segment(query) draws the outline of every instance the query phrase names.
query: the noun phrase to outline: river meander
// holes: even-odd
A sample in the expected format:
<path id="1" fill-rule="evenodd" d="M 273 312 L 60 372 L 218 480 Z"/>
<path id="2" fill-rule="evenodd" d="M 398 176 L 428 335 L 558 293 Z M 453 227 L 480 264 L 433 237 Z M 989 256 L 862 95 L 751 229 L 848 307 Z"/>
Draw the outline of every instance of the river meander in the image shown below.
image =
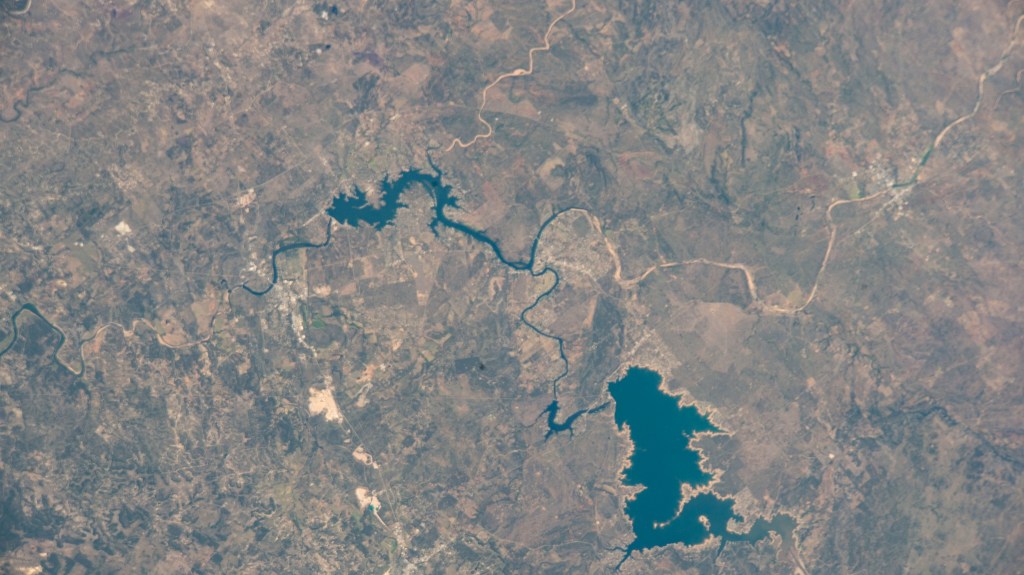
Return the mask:
<path id="1" fill-rule="evenodd" d="M 351 195 L 338 195 L 326 213 L 337 222 L 353 226 L 367 224 L 379 230 L 393 222 L 399 208 L 404 207 L 400 198 L 410 187 L 419 186 L 434 199 L 433 217 L 429 224 L 430 229 L 437 235 L 439 228 L 454 230 L 487 247 L 500 263 L 515 271 L 527 272 L 535 278 L 550 274 L 553 279 L 551 287 L 538 295 L 530 305 L 521 310 L 519 317 L 521 323 L 538 335 L 557 343 L 562 370 L 551 382 L 553 400 L 546 409 L 548 428 L 546 439 L 563 431 L 571 431 L 573 422 L 580 416 L 602 410 L 607 404 L 574 412 L 561 423 L 557 422 L 558 406 L 558 384 L 569 372 L 569 362 L 564 350 L 564 339 L 545 331 L 529 320 L 529 313 L 557 289 L 560 283 L 560 277 L 556 269 L 546 264 L 538 268 L 536 258 L 539 242 L 546 228 L 560 216 L 574 208 L 564 208 L 553 213 L 541 224 L 531 244 L 528 257 L 524 259 L 516 259 L 507 255 L 502 249 L 499 242 L 484 232 L 451 218 L 447 210 L 459 210 L 459 204 L 451 185 L 443 183 L 443 172 L 431 162 L 432 172 L 411 169 L 401 172 L 395 180 L 385 176 L 380 183 L 380 198 L 376 205 L 370 204 L 364 191 L 356 186 Z M 267 292 L 269 288 L 261 293 L 245 288 L 256 296 Z M 296 244 L 289 247 L 322 247 Z M 274 265 L 274 282 L 278 276 Z"/>

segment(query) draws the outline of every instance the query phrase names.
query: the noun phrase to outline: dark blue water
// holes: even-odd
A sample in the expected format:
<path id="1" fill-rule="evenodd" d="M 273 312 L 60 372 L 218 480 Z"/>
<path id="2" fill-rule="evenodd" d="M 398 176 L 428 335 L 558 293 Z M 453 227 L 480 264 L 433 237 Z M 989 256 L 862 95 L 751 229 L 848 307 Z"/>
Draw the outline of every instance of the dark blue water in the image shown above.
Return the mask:
<path id="1" fill-rule="evenodd" d="M 322 243 L 300 242 L 289 243 L 274 249 L 271 256 L 272 272 L 272 278 L 270 283 L 265 288 L 258 290 L 249 287 L 243 283 L 239 287 L 249 293 L 256 296 L 262 296 L 266 294 L 276 286 L 279 278 L 279 272 L 277 264 L 277 258 L 280 254 L 297 249 L 317 249 L 325 247 L 331 242 L 331 231 L 332 223 L 328 222 L 326 229 L 326 238 Z"/>
<path id="2" fill-rule="evenodd" d="M 557 423 L 557 414 L 559 410 L 559 405 L 557 399 L 552 401 L 541 415 L 547 414 L 547 420 L 548 430 L 545 436 L 545 441 L 552 436 L 564 431 L 569 431 L 571 436 L 573 432 L 572 426 L 577 419 L 583 415 L 598 413 L 607 408 L 611 402 L 606 402 L 592 408 L 581 409 L 571 414 L 561 423 Z"/>
<path id="3" fill-rule="evenodd" d="M 77 375 L 82 371 L 76 371 L 59 360 L 58 355 L 66 341 L 65 333 L 52 323 L 40 312 L 36 306 L 30 303 L 26 303 L 16 310 L 12 315 L 10 319 L 12 330 L 10 341 L 3 349 L 0 349 L 0 357 L 3 357 L 6 353 L 12 349 L 16 342 L 19 334 L 17 320 L 22 313 L 27 312 L 35 316 L 45 324 L 49 328 L 58 334 L 59 338 L 52 354 L 51 359 L 69 371 Z"/>

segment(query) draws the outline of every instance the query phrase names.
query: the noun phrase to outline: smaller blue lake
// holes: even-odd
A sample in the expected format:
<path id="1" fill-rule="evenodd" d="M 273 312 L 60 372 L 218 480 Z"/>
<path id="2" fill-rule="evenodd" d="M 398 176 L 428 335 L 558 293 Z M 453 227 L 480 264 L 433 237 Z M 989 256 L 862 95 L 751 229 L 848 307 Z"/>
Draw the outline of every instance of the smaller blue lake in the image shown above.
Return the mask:
<path id="1" fill-rule="evenodd" d="M 378 205 L 369 204 L 366 193 L 356 185 L 350 195 L 340 194 L 334 199 L 331 206 L 326 212 L 329 216 L 340 223 L 355 227 L 363 223 L 367 224 L 380 231 L 395 219 L 398 209 L 406 206 L 400 202 L 401 195 L 411 183 L 422 182 L 430 178 L 414 169 L 403 173 L 396 181 L 386 177 L 381 180 L 380 187 L 380 200 Z"/>
<path id="2" fill-rule="evenodd" d="M 634 552 L 672 544 L 697 545 L 714 536 L 722 537 L 722 541 L 753 541 L 788 525 L 786 515 L 770 523 L 759 520 L 749 534 L 730 533 L 727 527 L 731 519 L 743 520 L 734 510 L 734 500 L 721 497 L 712 492 L 698 494 L 682 504 L 682 488 L 684 484 L 696 488 L 707 485 L 713 476 L 701 467 L 701 453 L 690 444 L 699 433 L 720 431 L 697 407 L 679 404 L 678 398 L 664 392 L 659 388 L 663 378 L 655 371 L 632 366 L 622 379 L 609 384 L 609 390 L 615 404 L 614 419 L 620 430 L 627 426 L 634 449 L 624 473 L 624 484 L 643 487 L 626 505 L 625 510 L 632 522 L 635 539 L 626 549 L 626 559 Z"/>

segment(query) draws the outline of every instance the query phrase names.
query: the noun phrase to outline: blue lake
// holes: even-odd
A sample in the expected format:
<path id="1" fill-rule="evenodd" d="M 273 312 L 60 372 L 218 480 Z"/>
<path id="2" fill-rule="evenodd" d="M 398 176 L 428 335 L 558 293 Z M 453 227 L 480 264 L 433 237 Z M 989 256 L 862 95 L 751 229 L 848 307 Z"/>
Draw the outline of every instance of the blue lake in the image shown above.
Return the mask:
<path id="1" fill-rule="evenodd" d="M 735 501 L 710 492 L 697 494 L 681 506 L 683 484 L 697 488 L 708 485 L 713 477 L 700 466 L 700 453 L 690 443 L 701 432 L 720 432 L 697 407 L 679 405 L 678 399 L 659 390 L 662 377 L 655 371 L 633 367 L 621 380 L 608 384 L 615 406 L 614 420 L 621 430 L 627 425 L 634 447 L 629 466 L 624 471 L 624 483 L 643 487 L 635 498 L 627 502 L 625 512 L 632 520 L 635 539 L 626 550 L 624 561 L 634 552 L 672 544 L 697 545 L 714 536 L 720 537 L 723 545 L 730 541 L 758 541 L 772 532 L 781 533 L 785 544 L 789 540 L 796 523 L 792 517 L 781 514 L 768 521 L 759 517 L 747 533 L 730 532 L 727 525 L 731 519 L 743 520 L 734 510 Z M 448 211 L 457 212 L 460 207 L 451 186 L 443 183 L 441 170 L 431 162 L 432 173 L 413 169 L 402 172 L 397 179 L 384 178 L 381 184 L 381 202 L 375 207 L 369 205 L 365 194 L 357 188 L 352 195 L 338 197 L 328 212 L 335 220 L 352 225 L 366 223 L 380 230 L 394 220 L 402 193 L 416 183 L 434 199 L 433 214 L 429 227 L 436 234 L 440 228 L 450 229 L 486 246 L 500 263 L 514 270 L 527 272 L 536 277 L 550 273 L 554 280 L 552 287 L 542 293 L 520 313 L 521 323 L 539 335 L 557 342 L 563 370 L 552 382 L 553 400 L 541 415 L 547 415 L 547 439 L 564 431 L 572 432 L 572 426 L 579 417 L 604 411 L 609 402 L 570 413 L 559 424 L 558 382 L 568 374 L 569 366 L 562 337 L 544 331 L 529 321 L 528 314 L 560 286 L 558 270 L 546 265 L 536 270 L 536 253 L 541 236 L 548 225 L 572 207 L 556 211 L 541 224 L 534 238 L 527 258 L 517 259 L 504 254 L 498 241 L 484 232 L 451 218 Z"/>
<path id="2" fill-rule="evenodd" d="M 713 535 L 732 540 L 727 526 L 730 519 L 742 520 L 734 511 L 734 501 L 711 493 L 698 494 L 682 505 L 682 486 L 686 484 L 696 488 L 707 485 L 713 477 L 700 466 L 700 453 L 690 444 L 698 433 L 719 431 L 696 406 L 681 406 L 677 397 L 666 394 L 659 388 L 663 378 L 655 371 L 634 367 L 629 369 L 622 379 L 608 384 L 615 406 L 614 419 L 620 430 L 627 426 L 634 449 L 622 480 L 627 485 L 643 487 L 634 499 L 627 501 L 625 511 L 632 521 L 635 539 L 626 549 L 626 559 L 633 552 L 676 543 L 691 545 L 702 543 Z"/>

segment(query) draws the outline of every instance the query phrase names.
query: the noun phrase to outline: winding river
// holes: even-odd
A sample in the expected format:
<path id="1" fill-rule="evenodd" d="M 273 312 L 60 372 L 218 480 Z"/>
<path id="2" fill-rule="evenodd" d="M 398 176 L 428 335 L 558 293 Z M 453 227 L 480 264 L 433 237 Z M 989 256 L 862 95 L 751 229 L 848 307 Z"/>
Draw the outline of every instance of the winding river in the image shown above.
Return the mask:
<path id="1" fill-rule="evenodd" d="M 572 431 L 572 424 L 582 415 L 597 412 L 607 407 L 608 403 L 593 408 L 581 409 L 571 414 L 561 423 L 557 423 L 558 405 L 558 383 L 569 374 L 569 362 L 565 352 L 564 338 L 543 330 L 529 320 L 529 313 L 559 287 L 561 279 L 556 269 L 547 264 L 537 268 L 537 251 L 541 237 L 548 226 L 565 213 L 579 208 L 569 207 L 558 210 L 543 221 L 535 235 L 527 259 L 515 259 L 506 255 L 498 241 L 482 231 L 449 217 L 447 210 L 458 210 L 460 206 L 451 186 L 444 183 L 442 170 L 431 161 L 431 172 L 411 168 L 402 172 L 394 179 L 386 177 L 380 182 L 381 202 L 377 207 L 368 204 L 365 192 L 357 187 L 351 196 L 339 195 L 326 212 L 335 221 L 353 226 L 366 223 L 379 230 L 392 222 L 403 205 L 400 198 L 411 186 L 420 185 L 433 199 L 433 217 L 428 226 L 436 235 L 440 227 L 454 230 L 487 247 L 499 262 L 512 270 L 527 272 L 535 279 L 550 274 L 554 280 L 550 288 L 538 295 L 519 315 L 520 322 L 535 333 L 557 343 L 562 370 L 552 381 L 552 401 L 541 415 L 547 414 L 548 429 L 546 439 L 563 431 Z M 324 247 L 330 240 L 330 235 L 323 244 L 292 244 L 275 251 L 275 256 L 282 251 L 299 247 Z M 246 287 L 250 294 L 261 295 L 273 287 L 273 283 L 260 294 Z M 277 278 L 277 269 L 274 265 L 274 283 Z"/>

